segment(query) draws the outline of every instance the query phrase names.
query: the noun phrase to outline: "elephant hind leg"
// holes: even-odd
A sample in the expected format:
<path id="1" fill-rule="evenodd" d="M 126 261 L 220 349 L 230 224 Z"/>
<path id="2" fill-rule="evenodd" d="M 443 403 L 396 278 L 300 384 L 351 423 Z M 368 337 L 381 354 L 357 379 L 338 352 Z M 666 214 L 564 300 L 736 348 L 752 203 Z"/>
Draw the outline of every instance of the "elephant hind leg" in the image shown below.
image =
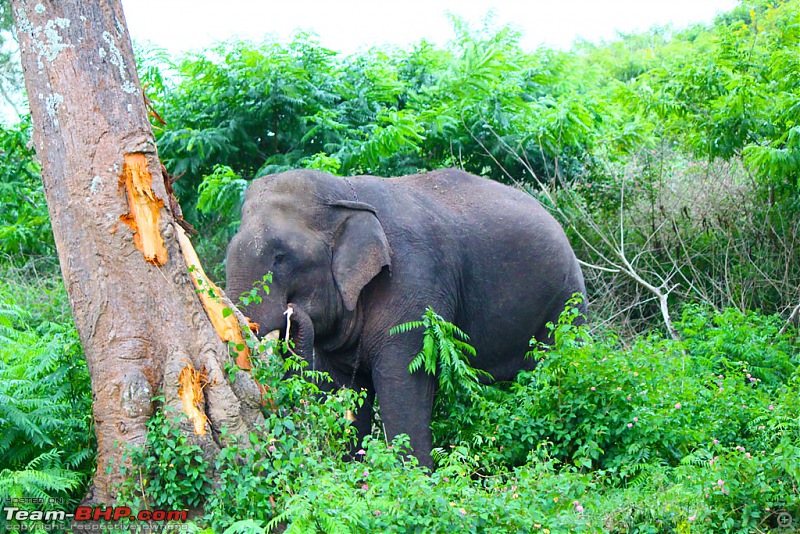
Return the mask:
<path id="1" fill-rule="evenodd" d="M 363 439 L 371 433 L 374 413 L 375 389 L 370 376 L 356 376 L 351 388 L 357 391 L 366 390 L 366 397 L 363 404 L 356 411 L 353 425 L 357 433 L 357 438 L 354 444 L 354 448 L 352 456 L 355 456 L 355 452 L 362 447 Z"/>

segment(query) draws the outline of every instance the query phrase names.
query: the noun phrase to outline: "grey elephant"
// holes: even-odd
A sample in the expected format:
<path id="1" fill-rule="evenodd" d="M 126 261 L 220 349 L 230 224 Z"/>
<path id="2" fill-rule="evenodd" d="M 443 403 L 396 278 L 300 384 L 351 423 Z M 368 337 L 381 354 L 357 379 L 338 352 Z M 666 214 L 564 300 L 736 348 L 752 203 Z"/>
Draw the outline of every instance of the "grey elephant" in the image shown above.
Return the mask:
<path id="1" fill-rule="evenodd" d="M 422 347 L 422 331 L 390 335 L 392 326 L 419 319 L 428 306 L 469 334 L 477 355 L 472 364 L 498 380 L 512 380 L 520 370 L 533 368 L 536 362 L 525 358 L 531 338 L 551 342 L 546 323 L 556 320 L 573 293 L 586 293 L 581 269 L 563 229 L 530 194 L 458 170 L 450 169 L 389 179 L 366 176 L 342 178 L 311 170 L 298 170 L 256 179 L 248 188 L 242 211 L 242 223 L 227 249 L 227 293 L 235 300 L 271 270 L 274 279 L 268 297 L 244 310 L 260 327 L 260 334 L 285 328 L 284 310 L 290 305 L 294 310 L 292 332 L 297 352 L 331 375 L 334 385 L 367 390 L 367 400 L 354 421 L 360 436 L 366 435 L 371 427 L 373 401 L 377 395 L 387 436 L 406 433 L 420 465 L 431 467 L 431 413 L 438 380 L 421 369 L 410 375 L 408 365 Z"/>

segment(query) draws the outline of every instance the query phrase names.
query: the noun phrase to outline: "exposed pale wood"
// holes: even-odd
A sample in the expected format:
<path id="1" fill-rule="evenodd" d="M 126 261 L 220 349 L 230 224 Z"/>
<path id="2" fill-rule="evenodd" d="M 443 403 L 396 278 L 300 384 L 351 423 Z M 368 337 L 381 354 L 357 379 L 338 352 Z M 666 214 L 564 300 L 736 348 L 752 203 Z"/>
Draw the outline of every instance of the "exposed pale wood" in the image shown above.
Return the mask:
<path id="1" fill-rule="evenodd" d="M 236 363 L 239 368 L 246 370 L 251 370 L 250 352 L 243 335 L 239 320 L 233 312 L 233 305 L 224 298 L 224 292 L 207 277 L 188 237 L 181 227 L 177 227 L 177 234 L 185 262 L 188 267 L 190 276 L 197 290 L 203 305 L 214 328 L 221 340 L 235 344 L 232 350 L 236 352 Z M 248 325 L 251 329 L 258 327 L 248 321 Z"/>
<path id="2" fill-rule="evenodd" d="M 204 405 L 204 397 L 203 390 L 204 386 L 208 384 L 208 379 L 204 368 L 199 371 L 194 368 L 191 362 L 187 362 L 185 367 L 181 370 L 178 380 L 179 384 L 178 395 L 182 401 L 183 411 L 193 423 L 194 427 L 194 431 L 196 435 L 205 435 L 208 421 L 203 409 Z"/>
<path id="3" fill-rule="evenodd" d="M 176 225 L 176 233 L 189 274 L 199 295 L 204 308 L 217 334 L 222 341 L 231 344 L 228 348 L 236 354 L 235 360 L 237 367 L 245 371 L 251 371 L 253 367 L 251 360 L 251 353 L 243 333 L 249 331 L 248 340 L 254 343 L 258 340 L 251 334 L 258 331 L 258 325 L 243 315 L 227 297 L 221 289 L 208 278 L 204 271 L 194 248 L 182 227 Z M 273 410 L 277 407 L 269 394 L 268 387 L 256 382 L 261 393 L 262 404 L 269 405 Z M 264 338 L 268 341 L 276 341 L 280 335 L 278 331 L 268 333 Z M 270 348 L 264 356 L 269 357 L 273 356 L 273 352 Z"/>
<path id="4" fill-rule="evenodd" d="M 135 247 L 143 254 L 146 261 L 155 265 L 164 265 L 169 256 L 159 229 L 160 212 L 164 206 L 164 202 L 156 196 L 152 189 L 152 176 L 148 170 L 146 155 L 141 153 L 124 154 L 123 172 L 120 178 L 120 187 L 124 187 L 128 201 L 129 212 L 120 216 L 120 220 L 128 226 L 134 233 L 133 237 Z"/>

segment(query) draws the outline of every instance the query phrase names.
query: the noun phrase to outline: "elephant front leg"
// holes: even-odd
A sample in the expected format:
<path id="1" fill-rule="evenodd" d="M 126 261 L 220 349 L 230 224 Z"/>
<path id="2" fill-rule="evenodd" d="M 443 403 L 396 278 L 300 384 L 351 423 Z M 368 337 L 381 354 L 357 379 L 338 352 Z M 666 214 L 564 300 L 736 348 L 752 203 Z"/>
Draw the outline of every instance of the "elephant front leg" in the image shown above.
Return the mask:
<path id="1" fill-rule="evenodd" d="M 373 380 L 380 405 L 380 412 L 387 438 L 390 440 L 401 433 L 409 435 L 412 452 L 421 466 L 432 469 L 433 463 L 431 455 L 432 443 L 431 420 L 433 404 L 436 388 L 436 378 L 421 370 L 411 375 L 407 366 L 410 359 L 405 351 L 395 357 L 383 353 L 379 361 L 383 364 L 373 367 Z"/>
<path id="2" fill-rule="evenodd" d="M 289 304 L 292 313 L 289 319 L 291 321 L 290 334 L 294 343 L 294 352 L 309 363 L 309 368 L 314 371 L 325 372 L 331 377 L 332 381 L 323 380 L 315 382 L 322 392 L 329 392 L 345 387 L 359 391 L 366 390 L 366 396 L 363 405 L 355 411 L 355 420 L 353 425 L 357 438 L 351 452 L 354 457 L 356 451 L 360 448 L 364 437 L 370 433 L 373 417 L 373 408 L 375 396 L 375 389 L 368 374 L 354 374 L 350 369 L 344 370 L 334 365 L 324 353 L 316 354 L 314 350 L 315 333 L 312 320 L 304 310 L 295 304 Z"/>

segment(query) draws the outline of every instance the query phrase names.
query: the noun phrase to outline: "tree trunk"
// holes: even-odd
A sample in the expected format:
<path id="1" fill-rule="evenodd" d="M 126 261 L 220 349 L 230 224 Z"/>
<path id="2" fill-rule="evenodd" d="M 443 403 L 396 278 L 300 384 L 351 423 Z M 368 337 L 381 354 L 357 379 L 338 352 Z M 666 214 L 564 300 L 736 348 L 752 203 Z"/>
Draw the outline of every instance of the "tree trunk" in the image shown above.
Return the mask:
<path id="1" fill-rule="evenodd" d="M 143 445 L 147 422 L 156 408 L 153 398 L 159 394 L 178 411 L 191 412 L 191 406 L 181 403 L 179 392 L 199 411 L 184 426 L 210 457 L 220 448 L 219 431 L 224 426 L 234 435 L 243 435 L 260 417 L 261 392 L 247 373 L 230 383 L 223 366 L 230 354 L 212 326 L 190 278 L 184 255 L 192 253 L 172 215 L 134 61 L 132 47 L 119 0 L 12 0 L 34 128 L 33 139 L 42 167 L 42 177 L 63 277 L 91 376 L 98 447 L 97 469 L 88 502 L 113 502 L 124 445 Z M 205 390 L 187 392 L 199 375 L 203 367 L 207 376 Z"/>

